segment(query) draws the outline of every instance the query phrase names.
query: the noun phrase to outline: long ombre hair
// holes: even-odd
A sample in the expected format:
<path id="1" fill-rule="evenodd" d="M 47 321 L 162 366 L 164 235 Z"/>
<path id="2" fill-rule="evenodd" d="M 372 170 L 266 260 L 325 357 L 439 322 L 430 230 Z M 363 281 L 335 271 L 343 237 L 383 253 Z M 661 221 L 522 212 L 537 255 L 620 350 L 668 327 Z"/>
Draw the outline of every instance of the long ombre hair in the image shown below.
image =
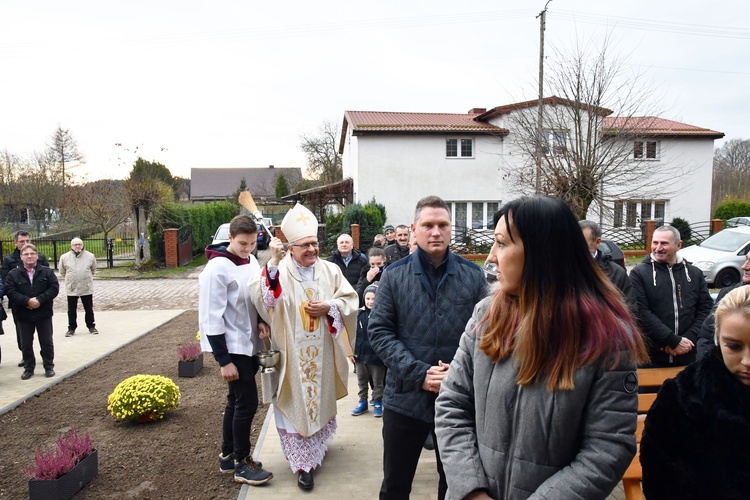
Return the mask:
<path id="1" fill-rule="evenodd" d="M 517 368 L 519 385 L 532 384 L 547 376 L 549 390 L 574 388 L 574 375 L 577 369 L 603 359 L 617 363 L 622 351 L 628 352 L 632 361 L 645 362 L 648 358 L 642 338 L 620 293 L 598 267 L 591 255 L 575 216 L 562 200 L 546 197 L 519 198 L 506 204 L 494 215 L 495 227 L 503 216 L 510 239 L 521 238 L 524 251 L 524 262 L 518 296 L 508 295 L 501 290 L 496 292 L 482 321 L 483 331 L 479 347 L 495 362 L 512 355 Z"/>

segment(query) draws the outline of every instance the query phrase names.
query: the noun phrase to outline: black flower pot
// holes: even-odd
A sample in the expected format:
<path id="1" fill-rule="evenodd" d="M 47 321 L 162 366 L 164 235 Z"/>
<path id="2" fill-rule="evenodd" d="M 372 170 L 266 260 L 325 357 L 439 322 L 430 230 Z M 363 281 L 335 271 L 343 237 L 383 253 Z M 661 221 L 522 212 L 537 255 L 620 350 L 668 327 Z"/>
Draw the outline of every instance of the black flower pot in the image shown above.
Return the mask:
<path id="1" fill-rule="evenodd" d="M 178 377 L 194 377 L 198 375 L 203 366 L 203 352 L 193 361 L 178 361 Z"/>
<path id="2" fill-rule="evenodd" d="M 91 453 L 66 474 L 58 479 L 40 480 L 33 479 L 29 480 L 29 500 L 66 500 L 71 498 L 98 474 L 98 452 L 95 448 Z"/>

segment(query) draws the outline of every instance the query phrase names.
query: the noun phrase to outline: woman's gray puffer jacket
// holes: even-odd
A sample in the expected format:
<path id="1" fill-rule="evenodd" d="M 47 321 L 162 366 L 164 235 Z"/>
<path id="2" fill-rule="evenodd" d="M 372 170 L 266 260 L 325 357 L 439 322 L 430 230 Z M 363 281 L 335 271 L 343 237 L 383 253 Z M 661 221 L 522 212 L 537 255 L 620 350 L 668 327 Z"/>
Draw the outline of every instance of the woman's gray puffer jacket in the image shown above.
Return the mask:
<path id="1" fill-rule="evenodd" d="M 637 378 L 634 364 L 624 352 L 617 366 L 602 362 L 579 369 L 574 376 L 575 390 L 547 391 L 547 377 L 532 385 L 518 386 L 512 357 L 495 363 L 479 349 L 480 332 L 474 329 L 493 298 L 489 297 L 477 305 L 464 333 L 436 402 L 436 430 L 441 458 L 448 481 L 448 499 L 462 499 L 474 490 L 485 489 L 492 498 L 509 500 L 526 499 L 605 499 L 621 479 L 636 451 Z"/>

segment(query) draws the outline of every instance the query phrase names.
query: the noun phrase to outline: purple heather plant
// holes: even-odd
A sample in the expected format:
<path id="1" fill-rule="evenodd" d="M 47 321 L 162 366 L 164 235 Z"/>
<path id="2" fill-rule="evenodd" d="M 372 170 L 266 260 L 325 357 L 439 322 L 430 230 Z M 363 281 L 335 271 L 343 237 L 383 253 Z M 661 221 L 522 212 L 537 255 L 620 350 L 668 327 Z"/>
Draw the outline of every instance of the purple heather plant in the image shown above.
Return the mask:
<path id="1" fill-rule="evenodd" d="M 37 447 L 34 465 L 24 467 L 22 471 L 28 478 L 40 480 L 56 479 L 66 474 L 82 460 L 93 452 L 92 442 L 88 431 L 82 438 L 73 427 L 66 435 L 60 436 L 53 447 L 45 451 Z"/>
<path id="2" fill-rule="evenodd" d="M 201 349 L 200 344 L 193 342 L 179 347 L 178 352 L 178 357 L 179 361 L 187 362 L 188 361 L 193 361 L 197 359 L 201 353 Z"/>

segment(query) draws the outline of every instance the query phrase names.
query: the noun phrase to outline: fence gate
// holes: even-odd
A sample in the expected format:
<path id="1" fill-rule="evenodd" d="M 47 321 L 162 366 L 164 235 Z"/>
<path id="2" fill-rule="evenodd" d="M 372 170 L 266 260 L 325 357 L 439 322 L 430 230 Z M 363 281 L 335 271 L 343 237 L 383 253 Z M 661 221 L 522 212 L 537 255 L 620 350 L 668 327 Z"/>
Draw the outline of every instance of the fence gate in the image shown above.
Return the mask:
<path id="1" fill-rule="evenodd" d="M 183 266 L 186 265 L 192 261 L 192 249 L 193 243 L 192 226 L 189 224 L 178 229 L 178 258 L 179 266 Z"/>

